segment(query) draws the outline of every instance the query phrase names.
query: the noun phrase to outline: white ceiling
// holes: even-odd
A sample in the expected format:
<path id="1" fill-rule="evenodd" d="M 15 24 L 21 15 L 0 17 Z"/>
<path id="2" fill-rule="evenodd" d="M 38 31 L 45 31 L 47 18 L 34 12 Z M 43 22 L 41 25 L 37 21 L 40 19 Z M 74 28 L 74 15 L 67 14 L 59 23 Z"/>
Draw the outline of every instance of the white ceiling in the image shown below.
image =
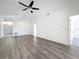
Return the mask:
<path id="1" fill-rule="evenodd" d="M 12 15 L 17 14 L 19 8 L 18 7 L 17 1 L 15 0 L 0 0 L 0 15 Z"/>
<path id="2" fill-rule="evenodd" d="M 73 14 L 78 13 L 79 11 L 79 0 L 34 0 L 35 2 L 34 6 L 37 7 L 41 8 L 40 9 L 40 12 L 46 11 L 47 12 L 52 11 L 53 12 L 57 10 L 67 10 Z M 18 1 L 20 1 L 28 5 L 31 1 L 32 0 L 0 0 L 0 15 L 16 15 L 20 12 L 21 12 L 24 7 L 25 6 L 21 6 L 19 3 L 18 5 Z"/>

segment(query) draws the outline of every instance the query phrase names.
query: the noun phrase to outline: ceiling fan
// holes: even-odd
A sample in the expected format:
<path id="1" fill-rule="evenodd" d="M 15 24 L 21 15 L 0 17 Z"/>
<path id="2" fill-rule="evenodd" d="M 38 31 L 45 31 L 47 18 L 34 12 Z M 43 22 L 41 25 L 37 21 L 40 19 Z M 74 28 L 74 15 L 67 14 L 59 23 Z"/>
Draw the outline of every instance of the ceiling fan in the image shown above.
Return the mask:
<path id="1" fill-rule="evenodd" d="M 21 2 L 17 2 L 20 4 L 26 7 L 26 8 L 22 10 L 24 11 L 28 9 L 33 9 L 31 10 L 29 11 L 32 13 L 34 12 L 32 10 L 39 10 L 39 8 L 37 8 L 33 7 L 34 1 L 30 1 L 32 2 L 28 5 L 30 6 L 28 6 Z"/>

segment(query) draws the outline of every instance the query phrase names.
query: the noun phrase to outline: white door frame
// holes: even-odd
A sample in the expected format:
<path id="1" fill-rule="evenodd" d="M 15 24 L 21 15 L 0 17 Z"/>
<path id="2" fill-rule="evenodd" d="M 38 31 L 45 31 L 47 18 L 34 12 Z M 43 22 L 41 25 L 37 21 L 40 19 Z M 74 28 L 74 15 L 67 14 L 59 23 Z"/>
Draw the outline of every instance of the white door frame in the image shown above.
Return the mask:
<path id="1" fill-rule="evenodd" d="M 71 16 L 69 16 L 69 45 L 72 45 L 72 40 L 71 29 Z"/>
<path id="2" fill-rule="evenodd" d="M 2 28 L 1 29 L 2 33 L 1 31 L 1 37 L 4 37 L 3 30 L 4 29 L 3 26 L 4 18 L 10 17 L 11 18 L 14 16 L 0 16 L 1 23 L 2 27 L 1 25 Z M 12 35 L 10 36 L 13 36 L 13 29 L 12 31 Z"/>

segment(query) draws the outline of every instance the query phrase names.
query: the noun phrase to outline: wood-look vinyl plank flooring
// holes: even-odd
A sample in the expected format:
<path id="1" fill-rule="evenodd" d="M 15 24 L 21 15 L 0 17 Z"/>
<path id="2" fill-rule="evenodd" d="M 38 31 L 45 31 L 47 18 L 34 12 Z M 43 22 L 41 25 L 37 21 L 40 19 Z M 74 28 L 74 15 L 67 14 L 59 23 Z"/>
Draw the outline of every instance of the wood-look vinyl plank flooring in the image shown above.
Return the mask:
<path id="1" fill-rule="evenodd" d="M 41 38 L 37 37 L 38 38 L 31 36 L 33 35 L 25 35 L 23 36 L 18 36 L 14 37 L 10 36 L 11 37 L 5 37 L 0 39 L 0 59 L 79 59 L 79 48 L 75 47 L 73 47 L 62 44 L 54 42 Z"/>

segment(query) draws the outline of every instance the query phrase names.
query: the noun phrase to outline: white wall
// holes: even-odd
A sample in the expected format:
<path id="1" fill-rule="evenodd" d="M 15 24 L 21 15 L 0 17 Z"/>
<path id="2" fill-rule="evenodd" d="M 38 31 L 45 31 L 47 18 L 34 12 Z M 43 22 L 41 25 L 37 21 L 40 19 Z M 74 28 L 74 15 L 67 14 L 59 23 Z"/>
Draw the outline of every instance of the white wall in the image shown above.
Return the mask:
<path id="1" fill-rule="evenodd" d="M 51 14 L 48 16 L 44 14 L 45 15 L 41 15 L 38 17 L 37 24 L 37 36 L 48 39 L 52 41 L 54 41 L 65 44 L 68 44 L 68 37 L 69 39 L 68 32 L 68 23 L 69 19 L 68 21 L 68 16 L 66 12 L 67 11 L 59 11 L 55 12 L 56 14 L 55 15 Z"/>
<path id="2" fill-rule="evenodd" d="M 33 31 L 32 22 L 30 18 L 20 16 L 14 15 L 16 16 L 0 16 L 1 19 L 0 20 L 5 19 L 12 19 L 13 23 L 12 27 L 13 25 L 13 34 L 14 36 L 27 35 L 32 35 L 33 33 Z M 0 37 L 2 37 L 2 25 L 0 25 Z M 16 35 L 16 33 L 17 33 L 17 34 Z"/>
<path id="3" fill-rule="evenodd" d="M 65 44 L 68 44 L 68 37 L 69 39 L 68 31 L 68 27 L 69 19 L 68 18 L 69 14 L 68 11 L 69 13 L 68 8 L 67 1 L 63 0 L 42 0 L 44 1 L 41 0 L 39 1 L 37 1 L 37 6 L 39 6 L 40 10 L 39 12 L 38 10 L 37 23 L 36 21 L 37 25 L 37 36 L 48 39 L 49 40 L 54 41 Z"/>
<path id="4" fill-rule="evenodd" d="M 14 19 L 14 23 L 13 30 L 14 33 L 17 32 L 17 36 L 20 35 L 32 35 L 32 32 L 33 28 L 32 30 L 31 20 L 29 19 L 18 19 L 20 20 Z"/>
<path id="5" fill-rule="evenodd" d="M 69 36 L 69 19 L 68 17 L 72 15 L 79 14 L 79 0 L 34 0 L 35 2 L 34 6 L 37 7 L 41 8 L 40 9 L 40 11 L 34 11 L 36 14 L 36 19 L 34 15 L 32 18 L 37 24 L 37 36 L 38 36 L 49 39 L 49 40 L 59 42 L 64 44 L 68 44 Z M 17 3 L 19 2 L 17 1 L 21 1 L 27 4 L 29 4 L 31 0 L 26 0 L 28 1 L 24 0 L 0 0 L 0 15 L 17 15 L 21 12 L 22 8 L 25 8 Z M 17 25 L 13 26 L 17 29 L 18 26 L 18 29 L 23 27 L 25 29 L 20 29 L 19 31 L 23 30 L 22 31 L 24 32 L 22 33 L 22 32 L 18 34 L 23 34 L 24 33 L 26 29 L 24 25 L 25 25 L 29 28 L 29 29 L 26 30 L 30 32 L 28 33 L 32 33 L 29 31 L 30 27 L 28 26 L 30 26 L 29 22 L 30 24 L 29 20 L 28 23 L 26 22 L 28 24 L 24 24 L 26 23 L 23 21 L 22 22 L 14 23 Z M 14 31 L 16 32 L 16 31 L 18 32 L 18 30 Z M 29 16 L 28 20 L 30 18 Z M 49 14 L 51 15 L 48 15 Z"/>
<path id="6" fill-rule="evenodd" d="M 79 4 L 79 0 L 42 0 L 44 1 L 40 0 L 38 1 L 37 2 L 37 6 L 39 6 L 41 10 L 39 12 L 37 15 L 38 15 L 37 18 L 38 18 L 36 24 L 37 22 L 37 36 L 48 39 L 49 40 L 54 41 L 65 44 L 69 45 L 69 41 L 68 43 L 69 39 L 69 16 L 74 15 L 79 13 L 79 6 L 78 8 Z"/>
<path id="7" fill-rule="evenodd" d="M 22 2 L 28 5 L 31 1 L 32 0 L 26 0 L 28 1 L 24 0 L 0 0 L 0 16 L 5 16 L 3 17 L 8 16 L 13 16 L 14 26 L 13 32 L 17 32 L 17 35 L 23 35 L 27 34 L 25 35 L 33 34 L 33 28 L 32 30 L 33 26 L 31 25 L 32 21 L 31 23 L 31 16 L 30 18 L 31 14 L 30 16 L 29 11 L 27 12 L 28 11 L 23 12 L 22 9 L 26 8 L 18 3 L 18 2 Z M 23 19 L 22 17 L 23 15 Z M 26 14 L 25 15 L 25 13 L 26 13 Z M 18 17 L 17 18 L 17 16 L 18 16 Z M 25 17 L 24 18 L 24 16 L 25 16 Z"/>

